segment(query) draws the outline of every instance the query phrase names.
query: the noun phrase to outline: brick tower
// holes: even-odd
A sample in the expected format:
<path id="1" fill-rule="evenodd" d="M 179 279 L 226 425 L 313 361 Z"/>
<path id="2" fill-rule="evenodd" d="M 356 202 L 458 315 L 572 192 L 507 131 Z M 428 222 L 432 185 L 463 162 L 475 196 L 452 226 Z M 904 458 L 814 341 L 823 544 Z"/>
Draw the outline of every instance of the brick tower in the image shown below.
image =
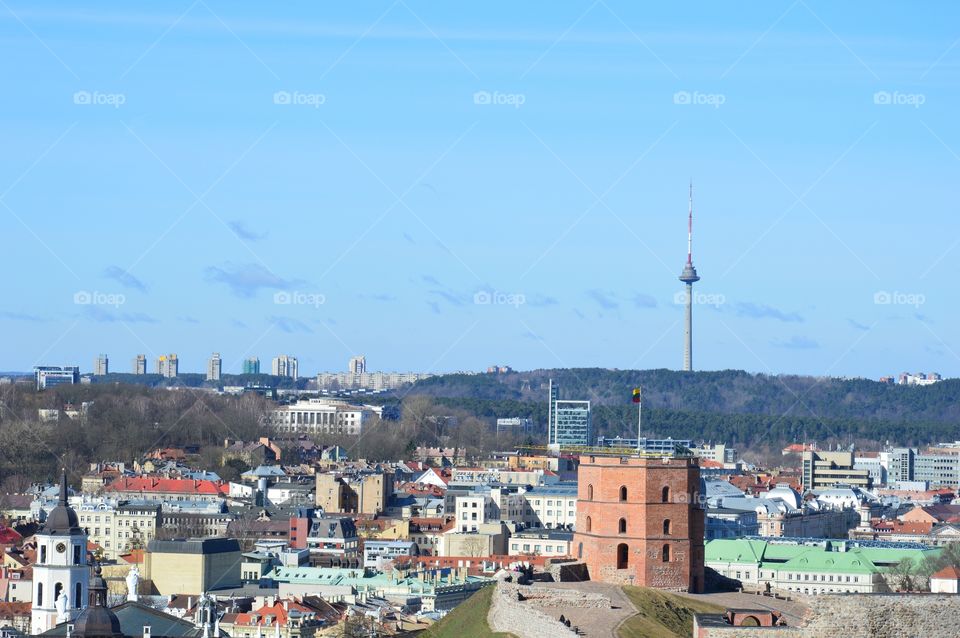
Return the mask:
<path id="1" fill-rule="evenodd" d="M 704 511 L 699 504 L 700 472 L 697 458 L 688 457 L 625 457 L 584 455 L 579 458 L 577 516 L 573 550 L 585 563 L 593 580 L 698 593 L 704 589 Z"/>

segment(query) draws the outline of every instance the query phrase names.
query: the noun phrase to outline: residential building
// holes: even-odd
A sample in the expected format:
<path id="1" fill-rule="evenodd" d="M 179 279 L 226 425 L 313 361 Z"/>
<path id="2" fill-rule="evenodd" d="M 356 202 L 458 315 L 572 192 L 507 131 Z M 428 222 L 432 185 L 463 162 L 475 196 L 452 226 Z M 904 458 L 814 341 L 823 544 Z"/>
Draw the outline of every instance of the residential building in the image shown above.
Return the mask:
<path id="1" fill-rule="evenodd" d="M 107 495 L 122 500 L 157 503 L 171 503 L 198 502 L 220 504 L 228 493 L 229 485 L 221 481 L 190 479 L 172 479 L 150 476 L 142 477 L 120 477 L 104 487 L 103 491 Z"/>
<path id="2" fill-rule="evenodd" d="M 244 360 L 242 366 L 242 373 L 246 375 L 251 374 L 260 374 L 260 360 L 256 357 L 251 357 Z"/>
<path id="3" fill-rule="evenodd" d="M 207 363 L 206 381 L 219 381 L 221 377 L 222 365 L 222 361 L 219 353 L 213 353 Z"/>
<path id="4" fill-rule="evenodd" d="M 94 363 L 94 369 L 93 374 L 96 376 L 106 376 L 109 372 L 109 365 L 108 356 L 105 354 L 99 354 Z"/>
<path id="5" fill-rule="evenodd" d="M 215 589 L 223 589 L 241 586 L 241 553 L 237 539 L 217 538 L 180 540 L 154 540 L 149 543 L 144 558 L 144 579 L 152 581 L 154 592 L 160 595 L 181 594 L 196 595 Z"/>
<path id="6" fill-rule="evenodd" d="M 290 378 L 296 380 L 298 377 L 298 362 L 296 357 L 281 354 L 272 359 L 271 373 L 275 376 Z"/>
<path id="7" fill-rule="evenodd" d="M 348 558 L 360 556 L 360 545 L 358 533 L 353 519 L 348 517 L 332 517 L 322 516 L 310 519 L 305 539 L 305 548 L 313 555 L 333 556 L 339 558 Z"/>
<path id="8" fill-rule="evenodd" d="M 704 511 L 699 504 L 700 476 L 698 458 L 690 456 L 614 456 L 582 455 L 579 469 L 576 533 L 574 537 L 575 555 L 587 565 L 591 580 L 702 592 L 704 585 L 703 541 L 705 528 Z"/>
<path id="9" fill-rule="evenodd" d="M 537 486 L 526 489 L 521 494 L 525 507 L 525 515 L 521 520 L 528 525 L 550 529 L 573 529 L 577 520 L 577 502 L 578 496 L 577 483 L 560 483 L 560 484 Z"/>
<path id="10" fill-rule="evenodd" d="M 59 385 L 65 385 L 78 384 L 80 380 L 79 366 L 35 366 L 34 370 L 36 389 L 40 390 Z"/>
<path id="11" fill-rule="evenodd" d="M 379 415 L 380 409 L 369 406 L 351 405 L 347 400 L 328 398 L 312 398 L 305 400 L 301 400 L 294 404 L 279 407 L 270 412 L 269 423 L 280 432 L 291 433 L 334 434 L 358 436 L 362 433 L 365 423 Z"/>
<path id="12" fill-rule="evenodd" d="M 364 568 L 380 569 L 384 561 L 389 561 L 401 557 L 414 557 L 420 554 L 419 548 L 415 542 L 407 540 L 365 540 L 363 547 Z"/>
<path id="13" fill-rule="evenodd" d="M 160 517 L 161 505 L 154 503 L 144 503 L 136 504 L 101 498 L 93 500 L 84 500 L 76 508 L 80 525 L 88 535 L 90 541 L 100 546 L 103 550 L 105 558 L 113 561 L 120 555 L 135 549 L 144 549 L 156 536 L 157 530 L 160 526 Z"/>
<path id="14" fill-rule="evenodd" d="M 143 354 L 138 354 L 133 360 L 133 366 L 132 373 L 135 375 L 146 375 L 147 363 L 146 356 Z"/>
<path id="15" fill-rule="evenodd" d="M 365 514 L 374 516 L 381 513 L 386 508 L 387 502 L 394 489 L 394 476 L 392 472 L 321 472 L 316 474 L 315 504 L 325 512 Z"/>
<path id="16" fill-rule="evenodd" d="M 348 365 L 348 373 L 355 375 L 361 375 L 366 373 L 366 365 L 365 356 L 361 355 L 357 355 L 350 359 Z"/>
<path id="17" fill-rule="evenodd" d="M 349 372 L 322 372 L 317 375 L 317 382 L 320 389 L 360 389 L 379 390 L 394 389 L 434 376 L 429 373 L 403 372 L 383 372 L 379 371 L 356 374 Z"/>
<path id="18" fill-rule="evenodd" d="M 160 355 L 156 361 L 156 373 L 166 378 L 175 378 L 178 374 L 178 358 L 176 354 L 169 354 L 167 355 Z"/>
<path id="19" fill-rule="evenodd" d="M 865 469 L 854 469 L 854 453 L 850 451 L 825 451 L 809 450 L 802 453 L 802 475 L 801 479 L 803 488 L 807 490 L 816 490 L 824 488 L 831 488 L 838 485 L 856 486 L 868 490 L 872 485 L 869 471 Z"/>
<path id="20" fill-rule="evenodd" d="M 497 434 L 505 433 L 518 434 L 525 434 L 533 431 L 534 424 L 532 419 L 523 417 L 513 417 L 509 418 L 498 418 L 496 421 L 496 430 Z"/>
<path id="21" fill-rule="evenodd" d="M 516 532 L 510 537 L 508 553 L 511 556 L 534 555 L 538 556 L 555 557 L 570 556 L 574 531 L 544 529 L 540 529 L 528 529 Z"/>

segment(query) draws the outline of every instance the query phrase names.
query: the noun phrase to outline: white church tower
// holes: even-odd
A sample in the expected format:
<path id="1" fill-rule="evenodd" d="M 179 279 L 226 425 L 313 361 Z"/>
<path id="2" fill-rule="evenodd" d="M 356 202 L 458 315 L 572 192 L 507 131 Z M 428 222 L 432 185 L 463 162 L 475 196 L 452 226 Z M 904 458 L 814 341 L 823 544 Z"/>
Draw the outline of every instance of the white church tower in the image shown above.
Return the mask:
<path id="1" fill-rule="evenodd" d="M 35 536 L 37 543 L 37 558 L 33 568 L 33 593 L 31 635 L 37 635 L 54 627 L 59 623 L 73 621 L 88 601 L 89 572 L 87 564 L 87 535 L 80 526 L 77 514 L 67 503 L 67 479 L 65 469 L 61 478 L 59 504 L 49 513 L 43 526 Z"/>

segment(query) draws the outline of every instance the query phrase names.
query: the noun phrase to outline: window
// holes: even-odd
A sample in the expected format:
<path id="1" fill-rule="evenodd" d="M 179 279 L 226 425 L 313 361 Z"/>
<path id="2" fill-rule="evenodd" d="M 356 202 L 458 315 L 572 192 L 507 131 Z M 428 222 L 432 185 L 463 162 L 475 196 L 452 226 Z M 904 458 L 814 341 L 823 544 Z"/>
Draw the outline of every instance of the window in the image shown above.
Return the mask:
<path id="1" fill-rule="evenodd" d="M 36 603 L 38 607 L 43 607 L 43 582 L 37 584 L 37 596 Z"/>
<path id="2" fill-rule="evenodd" d="M 54 594 L 53 597 L 53 601 L 55 605 L 63 589 L 63 584 L 59 582 L 55 584 Z"/>
<path id="3" fill-rule="evenodd" d="M 80 582 L 75 583 L 74 600 L 74 605 L 73 605 L 75 609 L 80 609 L 82 601 L 82 586 Z"/>
<path id="4" fill-rule="evenodd" d="M 593 500 L 593 488 L 592 484 L 588 484 L 587 489 L 587 500 Z"/>
<path id="5" fill-rule="evenodd" d="M 588 515 L 585 520 L 585 531 L 587 532 L 591 532 L 592 530 L 592 518 Z"/>
<path id="6" fill-rule="evenodd" d="M 629 555 L 628 544 L 622 543 L 617 546 L 617 569 L 624 569 L 628 568 L 629 564 Z"/>
<path id="7" fill-rule="evenodd" d="M 666 535 L 670 535 L 671 533 L 671 522 L 668 518 L 663 521 L 663 534 Z"/>
<path id="8" fill-rule="evenodd" d="M 46 563 L 47 549 L 48 548 L 44 545 L 43 544 L 40 548 L 40 558 L 39 562 L 42 564 Z"/>
<path id="9" fill-rule="evenodd" d="M 81 565 L 81 545 L 73 545 L 73 565 Z"/>
<path id="10" fill-rule="evenodd" d="M 664 544 L 662 550 L 662 562 L 670 562 L 670 547 L 668 544 Z"/>
<path id="11" fill-rule="evenodd" d="M 662 488 L 661 501 L 663 503 L 668 503 L 670 500 L 670 490 L 669 486 L 665 486 Z"/>
<path id="12" fill-rule="evenodd" d="M 623 502 L 627 500 L 627 490 L 626 486 L 621 486 L 619 490 L 619 499 L 622 503 Z"/>
<path id="13" fill-rule="evenodd" d="M 625 518 L 620 518 L 618 522 L 618 533 L 623 534 L 625 534 L 627 530 L 627 523 Z"/>

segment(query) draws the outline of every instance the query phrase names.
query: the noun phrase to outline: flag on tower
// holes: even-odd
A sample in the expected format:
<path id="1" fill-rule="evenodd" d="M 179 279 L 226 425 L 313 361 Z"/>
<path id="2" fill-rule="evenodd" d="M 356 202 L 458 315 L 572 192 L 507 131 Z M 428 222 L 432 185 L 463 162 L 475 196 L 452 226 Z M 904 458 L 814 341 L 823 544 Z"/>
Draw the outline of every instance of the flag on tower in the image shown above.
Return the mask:
<path id="1" fill-rule="evenodd" d="M 641 401 L 641 389 L 639 388 L 634 388 L 632 392 L 632 402 L 635 403 L 640 403 Z"/>

